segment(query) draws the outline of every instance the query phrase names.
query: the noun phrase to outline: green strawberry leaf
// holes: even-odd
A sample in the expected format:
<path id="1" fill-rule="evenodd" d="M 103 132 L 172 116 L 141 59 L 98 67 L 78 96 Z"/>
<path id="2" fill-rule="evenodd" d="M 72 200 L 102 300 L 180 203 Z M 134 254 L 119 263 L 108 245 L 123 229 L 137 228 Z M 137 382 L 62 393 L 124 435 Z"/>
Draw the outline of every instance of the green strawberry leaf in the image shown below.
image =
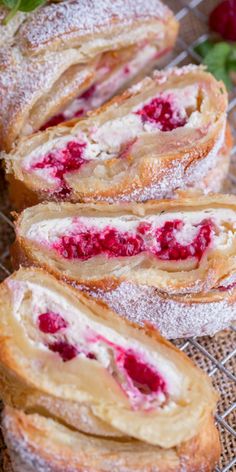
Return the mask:
<path id="1" fill-rule="evenodd" d="M 3 21 L 3 24 L 7 24 L 13 17 L 17 12 L 18 11 L 29 12 L 34 10 L 47 1 L 45 0 L 0 0 L 0 4 L 5 5 L 10 11 L 6 16 Z"/>
<path id="2" fill-rule="evenodd" d="M 229 54 L 227 61 L 227 68 L 229 72 L 231 71 L 235 71 L 236 69 L 236 47 L 235 45 L 231 45 L 231 52 Z"/>
<path id="3" fill-rule="evenodd" d="M 16 8 L 14 7 L 18 4 L 18 0 L 2 0 L 1 3 L 2 4 L 4 4 L 7 8 L 11 9 Z"/>
<path id="4" fill-rule="evenodd" d="M 214 43 L 208 39 L 201 43 L 200 43 L 194 48 L 195 52 L 203 58 L 207 55 L 207 53 L 213 49 L 214 45 Z"/>
<path id="5" fill-rule="evenodd" d="M 219 80 L 223 80 L 227 88 L 230 89 L 232 88 L 232 82 L 229 75 L 228 68 L 228 61 L 231 51 L 231 45 L 225 42 L 219 42 L 214 45 L 212 49 L 210 49 L 204 58 L 203 62 L 207 67 L 210 72 Z"/>
<path id="6" fill-rule="evenodd" d="M 45 0 L 21 0 L 19 8 L 19 10 L 24 12 L 28 12 L 32 11 L 37 8 L 41 5 L 45 3 Z"/>
<path id="7" fill-rule="evenodd" d="M 17 12 L 19 8 L 21 0 L 3 0 L 3 4 L 10 9 L 10 11 L 8 15 L 7 14 L 3 21 L 3 24 L 7 24 L 14 16 Z"/>

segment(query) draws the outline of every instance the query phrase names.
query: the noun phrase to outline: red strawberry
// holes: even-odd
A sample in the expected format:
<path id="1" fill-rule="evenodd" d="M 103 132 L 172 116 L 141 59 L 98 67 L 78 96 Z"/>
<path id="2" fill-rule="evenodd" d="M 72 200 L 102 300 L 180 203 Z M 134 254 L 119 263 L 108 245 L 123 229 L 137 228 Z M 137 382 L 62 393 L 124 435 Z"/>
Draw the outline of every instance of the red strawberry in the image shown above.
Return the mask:
<path id="1" fill-rule="evenodd" d="M 232 41 L 236 41 L 236 0 L 223 0 L 211 13 L 209 19 L 209 24 L 210 28 L 220 34 L 224 39 Z"/>

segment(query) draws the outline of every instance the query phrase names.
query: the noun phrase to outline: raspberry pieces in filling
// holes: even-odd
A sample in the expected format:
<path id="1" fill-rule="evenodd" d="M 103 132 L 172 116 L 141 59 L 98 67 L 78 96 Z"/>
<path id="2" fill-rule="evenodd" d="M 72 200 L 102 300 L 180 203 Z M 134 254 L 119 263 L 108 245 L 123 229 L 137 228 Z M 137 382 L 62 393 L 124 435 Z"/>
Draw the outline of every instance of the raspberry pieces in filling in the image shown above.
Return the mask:
<path id="1" fill-rule="evenodd" d="M 187 117 L 183 115 L 183 111 L 179 109 L 176 104 L 172 101 L 170 97 L 163 97 L 161 96 L 154 98 L 141 109 L 136 112 L 142 119 L 144 123 L 148 122 L 156 125 L 160 130 L 164 132 L 173 130 L 177 128 L 185 125 L 187 121 Z"/>
<path id="2" fill-rule="evenodd" d="M 76 347 L 77 346 L 72 345 L 65 341 L 55 341 L 55 342 L 48 345 L 49 349 L 54 352 L 58 353 L 63 361 L 64 362 L 70 361 L 78 355 L 78 351 Z"/>
<path id="3" fill-rule="evenodd" d="M 167 260 L 184 260 L 190 257 L 194 257 L 200 260 L 211 241 L 212 223 L 207 220 L 203 221 L 198 225 L 198 229 L 197 233 L 195 237 L 190 244 L 182 244 L 176 240 L 176 236 L 179 230 L 180 234 L 183 227 L 184 227 L 184 223 L 180 220 L 175 220 L 173 221 L 168 221 L 164 224 L 162 228 L 157 229 L 156 234 L 156 238 L 158 242 L 158 249 L 154 248 L 154 252 L 160 259 Z"/>
<path id="4" fill-rule="evenodd" d="M 78 225 L 69 235 L 63 235 L 56 239 L 52 246 L 64 259 L 79 259 L 85 261 L 100 254 L 110 258 L 119 257 L 129 257 L 136 256 L 144 252 L 154 255 L 160 260 L 173 261 L 185 260 L 189 258 L 195 258 L 200 261 L 204 253 L 210 245 L 212 238 L 213 223 L 209 220 L 203 220 L 199 223 L 192 225 L 188 228 L 184 222 L 180 220 L 167 221 L 160 227 L 156 227 L 155 223 L 144 222 L 140 223 L 133 231 L 119 231 L 118 229 L 108 226 L 103 229 L 99 230 L 93 227 L 90 228 L 83 225 Z M 189 229 L 190 233 L 190 238 L 185 236 Z"/>
<path id="5" fill-rule="evenodd" d="M 87 260 L 97 255 L 105 254 L 109 257 L 128 257 L 136 255 L 140 253 L 144 250 L 144 246 L 143 241 L 140 235 L 134 235 L 128 232 L 120 232 L 114 228 L 108 227 L 101 231 L 92 230 L 88 228 L 74 235 L 66 236 L 62 236 L 53 246 L 60 255 L 67 259 L 76 259 Z"/>
<path id="6" fill-rule="evenodd" d="M 48 174 L 59 182 L 58 188 L 56 192 L 69 193 L 70 190 L 64 178 L 66 174 L 74 171 L 78 171 L 85 162 L 90 162 L 87 160 L 85 160 L 83 156 L 86 143 L 74 141 L 69 141 L 65 148 L 56 150 L 48 153 L 40 160 L 32 165 L 31 168 L 33 170 L 47 170 Z"/>
<path id="7" fill-rule="evenodd" d="M 43 313 L 38 316 L 38 327 L 41 332 L 45 334 L 54 335 L 58 334 L 64 336 L 54 337 L 52 342 L 45 343 L 51 351 L 59 354 L 64 363 L 74 358 L 78 355 L 82 353 L 89 359 L 96 359 L 95 353 L 89 352 L 84 352 L 75 345 L 70 343 L 67 339 L 65 329 L 69 327 L 69 323 L 59 314 L 52 311 L 48 311 Z"/>
<path id="8" fill-rule="evenodd" d="M 40 131 L 43 131 L 50 127 L 56 126 L 61 123 L 65 121 L 65 118 L 63 113 L 58 113 L 60 114 L 55 115 L 44 124 L 40 129 Z"/>
<path id="9" fill-rule="evenodd" d="M 105 354 L 107 369 L 115 380 L 118 381 L 130 399 L 134 407 L 141 406 L 148 407 L 148 404 L 144 405 L 147 399 L 148 401 L 152 401 L 158 398 L 158 402 L 165 400 L 167 392 L 167 384 L 166 382 L 156 367 L 150 360 L 152 357 L 149 352 L 149 359 L 146 358 L 146 353 L 140 351 L 123 345 L 112 341 L 104 336 L 94 332 L 92 336 L 90 335 L 87 339 L 91 350 L 94 350 L 97 354 L 97 360 L 99 361 L 99 351 L 96 351 L 99 345 L 102 348 L 103 355 L 99 362 L 103 363 L 104 355 Z"/>
<path id="10" fill-rule="evenodd" d="M 68 326 L 68 324 L 66 320 L 60 315 L 51 311 L 40 314 L 38 317 L 38 325 L 40 330 L 44 333 L 50 334 L 54 334 L 62 330 Z"/>
<path id="11" fill-rule="evenodd" d="M 124 368 L 134 385 L 140 392 L 144 394 L 157 393 L 165 393 L 166 389 L 166 385 L 164 380 L 158 372 L 152 367 L 138 358 L 133 351 L 129 350 L 125 352 L 124 361 Z"/>

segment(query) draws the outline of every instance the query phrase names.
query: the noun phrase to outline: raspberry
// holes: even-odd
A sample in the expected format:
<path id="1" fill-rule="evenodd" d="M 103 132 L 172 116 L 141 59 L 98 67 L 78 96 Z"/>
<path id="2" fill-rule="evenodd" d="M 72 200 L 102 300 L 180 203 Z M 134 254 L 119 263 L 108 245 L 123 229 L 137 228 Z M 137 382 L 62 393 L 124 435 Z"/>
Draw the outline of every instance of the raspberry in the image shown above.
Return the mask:
<path id="1" fill-rule="evenodd" d="M 190 257 L 196 257 L 199 261 L 203 254 L 209 245 L 211 241 L 211 235 L 212 225 L 210 221 L 204 220 L 198 225 L 199 229 L 198 233 L 194 239 L 191 243 L 187 245 L 183 245 L 177 242 L 175 234 L 179 230 L 183 227 L 183 223 L 179 220 L 173 220 L 175 221 L 166 222 L 162 227 L 157 229 L 156 234 L 156 238 L 161 249 L 155 250 L 154 248 L 154 252 L 161 260 L 184 260 Z"/>
<path id="2" fill-rule="evenodd" d="M 128 375 L 132 380 L 135 385 L 141 392 L 146 394 L 156 392 L 154 393 L 165 392 L 166 390 L 166 385 L 164 380 L 159 373 L 156 372 L 152 367 L 138 359 L 136 355 L 131 351 L 127 351 L 125 354 L 124 363 L 124 367 Z"/>
<path id="3" fill-rule="evenodd" d="M 100 236 L 100 242 L 101 246 L 108 255 L 112 257 L 122 257 L 133 256 L 139 254 L 142 250 L 143 242 L 142 238 L 138 235 L 134 235 L 127 233 L 129 232 L 120 233 L 115 229 L 106 229 Z"/>
<path id="4" fill-rule="evenodd" d="M 54 334 L 63 329 L 69 326 L 67 322 L 63 317 L 56 313 L 52 312 L 46 312 L 41 314 L 38 317 L 38 324 L 40 331 L 50 334 Z"/>
<path id="5" fill-rule="evenodd" d="M 55 341 L 57 342 L 48 345 L 48 347 L 50 350 L 59 354 L 63 361 L 64 362 L 70 361 L 78 355 L 78 351 L 76 347 L 70 344 L 65 341 Z"/>
<path id="6" fill-rule="evenodd" d="M 160 129 L 162 131 L 166 132 L 185 125 L 186 123 L 186 119 L 182 117 L 178 109 L 174 109 L 170 101 L 166 98 L 157 97 L 153 99 L 150 103 L 146 104 L 142 109 L 135 112 L 142 117 L 143 122 L 147 122 L 156 123 Z"/>
<path id="7" fill-rule="evenodd" d="M 97 88 L 96 84 L 94 84 L 88 88 L 85 92 L 78 97 L 80 99 L 84 99 L 86 100 L 92 97 L 94 94 Z"/>
<path id="8" fill-rule="evenodd" d="M 77 259 L 86 260 L 100 254 L 105 254 L 109 257 L 127 257 L 136 255 L 143 251 L 143 241 L 140 235 L 133 235 L 127 232 L 121 233 L 112 228 L 106 228 L 100 232 L 92 230 L 88 230 L 82 231 L 75 235 L 63 236 L 53 246 L 64 258 L 71 259 Z"/>
<path id="9" fill-rule="evenodd" d="M 50 127 L 56 126 L 57 125 L 65 121 L 64 115 L 61 113 L 54 116 L 43 125 L 40 129 L 40 131 L 43 131 Z"/>
<path id="10" fill-rule="evenodd" d="M 60 181 L 60 185 L 55 193 L 58 197 L 63 199 L 70 194 L 70 189 L 67 185 L 64 179 L 65 174 L 78 170 L 84 163 L 90 161 L 83 159 L 83 153 L 86 143 L 83 143 L 74 141 L 70 141 L 64 149 L 54 151 L 50 152 L 40 160 L 34 164 L 33 163 L 32 170 L 43 169 L 48 169 L 48 170 L 52 176 Z"/>

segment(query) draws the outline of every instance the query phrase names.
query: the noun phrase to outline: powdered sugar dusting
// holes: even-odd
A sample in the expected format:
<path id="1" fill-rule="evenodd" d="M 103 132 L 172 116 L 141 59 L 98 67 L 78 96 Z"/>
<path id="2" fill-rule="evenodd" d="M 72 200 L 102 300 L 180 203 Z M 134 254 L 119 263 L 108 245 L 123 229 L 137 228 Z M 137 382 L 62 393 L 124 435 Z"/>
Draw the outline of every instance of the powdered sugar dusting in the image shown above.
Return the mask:
<path id="1" fill-rule="evenodd" d="M 78 67 L 78 76 L 83 68 L 85 74 L 90 74 L 90 80 L 95 67 L 94 60 L 99 60 L 100 55 L 104 53 L 135 45 L 139 42 L 153 44 L 162 49 L 167 42 L 170 49 L 175 39 L 175 32 L 172 38 L 164 24 L 173 16 L 172 12 L 158 0 L 151 0 L 147 3 L 143 0 L 116 0 L 112 2 L 108 0 L 67 0 L 61 2 L 47 3 L 31 14 L 26 16 L 19 14 L 10 23 L 11 29 L 2 26 L 0 44 L 3 37 L 4 45 L 0 52 L 0 104 L 1 138 L 2 142 L 11 144 L 20 133 L 29 135 L 44 124 L 44 117 L 41 117 L 42 121 L 35 119 L 34 107 L 42 105 L 40 101 L 46 99 L 50 92 L 50 97 L 47 108 L 46 121 L 58 111 L 57 107 L 61 100 L 57 96 L 60 81 L 68 82 L 64 92 L 60 91 L 63 108 L 84 91 L 84 85 L 76 89 L 75 84 L 77 80 L 75 69 L 71 75 L 72 67 Z M 34 125 L 30 122 L 31 110 L 36 123 Z M 0 16 L 4 14 L 4 10 L 0 10 Z M 154 62 L 150 61 L 150 69 Z"/>
<path id="2" fill-rule="evenodd" d="M 180 76 L 186 75 L 192 73 L 200 73 L 198 72 L 203 71 L 207 68 L 203 65 L 200 65 L 190 64 L 180 68 L 180 67 L 167 68 L 165 71 L 161 71 L 155 70 L 153 74 L 153 77 L 157 83 L 161 85 L 162 84 L 169 80 L 171 76 L 182 77 Z"/>
<path id="3" fill-rule="evenodd" d="M 40 62 L 36 57 L 28 58 L 23 57 L 19 50 L 13 48 L 7 57 L 9 62 L 12 62 L 13 66 L 6 67 L 0 74 L 0 95 L 1 125 L 7 130 L 12 119 L 25 107 L 25 119 L 27 118 L 28 108 L 28 104 L 34 105 L 43 93 L 48 93 L 58 77 L 71 66 L 78 62 L 78 53 L 74 50 L 69 50 L 65 52 L 50 52 L 44 55 Z M 0 54 L 0 65 L 4 67 L 6 58 L 3 54 L 7 51 L 3 49 Z M 90 70 L 78 70 L 78 77 L 85 78 Z M 14 113 L 12 107 L 14 103 Z"/>
<path id="4" fill-rule="evenodd" d="M 213 335 L 217 332 L 226 328 L 236 319 L 236 303 L 228 301 L 227 297 L 219 301 L 204 303 L 191 302 L 191 295 L 185 295 L 186 302 L 180 301 L 176 298 L 172 298 L 160 293 L 156 288 L 143 285 L 137 285 L 127 282 L 123 282 L 116 288 L 107 292 L 100 290 L 94 291 L 81 287 L 84 291 L 88 291 L 93 297 L 103 300 L 108 303 L 109 307 L 120 315 L 143 326 L 147 322 L 156 327 L 165 338 L 172 339 L 183 337 Z"/>
<path id="5" fill-rule="evenodd" d="M 7 446 L 11 461 L 12 466 L 14 471 L 18 472 L 22 471 L 27 472 L 35 472 L 37 469 L 37 472 L 51 472 L 51 465 L 47 465 L 44 459 L 37 454 L 37 450 L 33 451 L 29 438 L 25 433 L 21 434 L 18 429 L 18 425 L 16 425 L 14 417 L 10 415 L 4 414 L 2 422 L 2 429 L 4 434 L 4 438 Z"/>
<path id="6" fill-rule="evenodd" d="M 128 24 L 136 19 L 141 21 L 150 20 L 151 17 L 163 20 L 170 16 L 170 10 L 158 0 L 116 0 L 112 2 L 109 0 L 66 0 L 59 3 L 53 3 L 46 6 L 39 11 L 33 14 L 21 30 L 18 37 L 23 43 L 26 42 L 27 47 L 34 48 L 55 40 L 63 36 L 64 41 L 72 37 L 81 37 L 93 32 L 104 31 L 115 23 L 120 24 Z"/>
<path id="7" fill-rule="evenodd" d="M 98 196 L 92 198 L 98 201 L 105 201 L 109 203 L 120 202 L 128 202 L 133 201 L 140 202 L 144 202 L 150 199 L 172 198 L 178 189 L 193 188 L 201 190 L 206 193 L 220 191 L 223 180 L 226 176 L 227 166 L 219 172 L 218 178 L 211 179 L 207 179 L 208 173 L 215 170 L 220 163 L 222 158 L 221 153 L 221 149 L 224 143 L 225 131 L 226 117 L 224 116 L 222 121 L 222 125 L 220 133 L 208 155 L 201 159 L 196 160 L 192 165 L 188 166 L 189 156 L 186 152 L 184 157 L 180 160 L 173 161 L 172 165 L 166 168 L 162 178 L 158 177 L 158 181 L 155 181 L 155 175 L 153 175 L 152 181 L 148 187 L 138 188 L 133 183 L 133 190 L 126 193 L 119 193 L 115 196 Z M 227 161 L 227 156 L 224 161 Z"/>

